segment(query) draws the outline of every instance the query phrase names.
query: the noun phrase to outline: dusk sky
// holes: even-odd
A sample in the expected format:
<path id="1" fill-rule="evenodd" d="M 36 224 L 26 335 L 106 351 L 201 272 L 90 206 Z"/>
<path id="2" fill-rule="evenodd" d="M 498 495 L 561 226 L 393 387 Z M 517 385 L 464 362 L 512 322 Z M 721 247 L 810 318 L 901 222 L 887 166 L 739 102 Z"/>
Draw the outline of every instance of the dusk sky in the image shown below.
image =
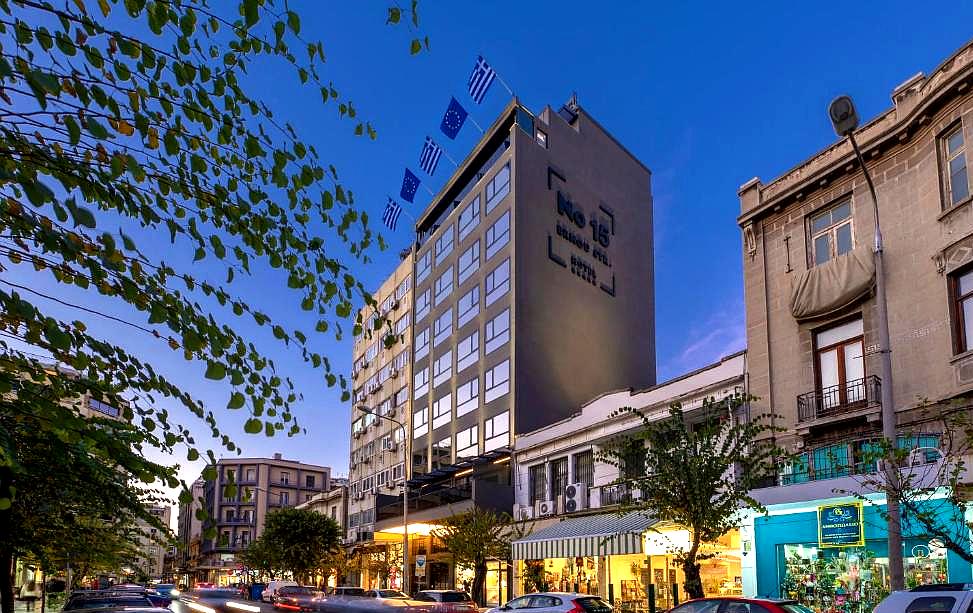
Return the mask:
<path id="1" fill-rule="evenodd" d="M 405 166 L 418 172 L 418 157 L 425 135 L 438 136 L 452 158 L 462 160 L 481 134 L 468 121 L 455 142 L 441 137 L 437 128 L 452 94 L 456 96 L 481 126 L 489 125 L 510 99 L 502 84 L 495 82 L 482 105 L 471 103 L 464 86 L 477 54 L 483 54 L 526 106 L 537 113 L 549 104 L 556 109 L 576 91 L 580 105 L 653 171 L 658 381 L 662 381 L 711 362 L 745 346 L 737 188 L 755 175 L 767 182 L 835 140 L 826 112 L 829 101 L 840 92 L 852 95 L 865 122 L 889 107 L 891 90 L 919 71 L 928 73 L 970 38 L 973 4 L 946 4 L 915 18 L 916 2 L 850 3 L 638 3 L 560 2 L 420 2 L 420 34 L 430 38 L 431 50 L 411 57 L 407 45 L 414 32 L 384 25 L 386 2 L 292 2 L 303 17 L 303 35 L 323 40 L 328 59 L 324 74 L 378 131 L 377 141 L 352 137 L 349 123 L 338 121 L 334 107 L 322 107 L 315 88 L 302 89 L 294 75 L 271 69 L 251 77 L 267 104 L 296 125 L 306 143 L 315 144 L 379 227 L 387 195 L 397 195 Z M 294 354 L 270 342 L 261 345 L 301 387 L 306 398 L 298 414 L 309 435 L 292 438 L 244 435 L 241 426 L 244 416 L 224 411 L 228 390 L 203 379 L 202 368 L 188 367 L 176 353 L 160 352 L 156 363 L 215 410 L 247 456 L 267 456 L 279 451 L 289 458 L 332 466 L 336 475 L 347 475 L 350 407 Z M 376 287 L 398 262 L 397 252 L 410 244 L 410 220 L 403 215 L 397 233 L 385 233 L 392 247 L 357 272 L 368 287 Z M 298 308 L 298 294 L 256 281 L 259 306 L 308 330 L 314 325 Z M 338 342 L 329 337 L 314 341 L 340 372 L 351 373 L 351 339 Z M 420 177 L 437 192 L 453 168 L 444 157 L 435 178 Z M 422 187 L 406 213 L 417 215 L 431 200 Z M 132 339 L 128 344 L 136 351 L 153 352 L 148 340 Z M 182 475 L 191 481 L 203 465 L 184 466 Z"/>

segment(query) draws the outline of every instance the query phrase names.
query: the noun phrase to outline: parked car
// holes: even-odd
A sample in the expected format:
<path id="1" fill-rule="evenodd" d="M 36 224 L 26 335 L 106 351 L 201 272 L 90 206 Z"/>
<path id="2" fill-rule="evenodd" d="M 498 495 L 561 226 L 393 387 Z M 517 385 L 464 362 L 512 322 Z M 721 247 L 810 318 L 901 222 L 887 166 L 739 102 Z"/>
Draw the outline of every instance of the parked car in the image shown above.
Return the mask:
<path id="1" fill-rule="evenodd" d="M 671 609 L 669 613 L 813 613 L 811 610 L 794 600 L 780 599 L 767 599 L 732 597 L 712 597 L 690 600 Z M 904 610 L 897 610 L 897 613 L 903 613 Z"/>
<path id="2" fill-rule="evenodd" d="M 282 586 L 277 591 L 272 598 L 272 602 L 275 609 L 281 610 L 300 611 L 309 611 L 316 610 L 315 599 L 324 596 L 324 593 L 313 586 Z"/>
<path id="3" fill-rule="evenodd" d="M 540 592 L 525 595 L 512 599 L 502 606 L 491 609 L 487 613 L 499 613 L 522 609 L 530 609 L 530 613 L 612 613 L 612 606 L 596 595 L 561 592 Z"/>
<path id="4" fill-rule="evenodd" d="M 180 600 L 186 603 L 189 608 L 198 611 L 205 611 L 208 609 L 214 609 L 218 611 L 227 611 L 227 602 L 234 601 L 241 606 L 243 603 L 239 596 L 239 591 L 234 588 L 198 588 L 180 594 Z M 245 605 L 250 607 L 257 608 L 252 605 Z"/>
<path id="5" fill-rule="evenodd" d="M 262 591 L 261 600 L 265 602 L 272 602 L 272 598 L 281 587 L 288 586 L 296 586 L 300 585 L 296 581 L 280 580 L 273 580 L 268 583 L 266 588 Z"/>
<path id="6" fill-rule="evenodd" d="M 376 601 L 383 602 L 387 600 L 392 600 L 405 601 L 410 599 L 408 595 L 398 590 L 386 589 L 371 589 L 364 592 L 363 596 L 366 597 L 375 599 Z"/>
<path id="7" fill-rule="evenodd" d="M 365 592 L 364 588 L 352 586 L 339 586 L 328 590 L 328 596 L 350 596 L 361 597 L 365 596 Z"/>
<path id="8" fill-rule="evenodd" d="M 179 595 L 179 591 L 174 584 L 167 584 L 162 583 L 154 585 L 150 591 L 153 591 L 158 594 L 164 596 L 175 597 Z"/>
<path id="9" fill-rule="evenodd" d="M 100 591 L 73 593 L 66 602 L 62 610 L 67 611 L 129 607 L 142 608 L 153 608 L 153 602 L 144 594 L 133 593 L 127 594 L 118 592 Z"/>
<path id="10" fill-rule="evenodd" d="M 457 590 L 422 590 L 416 593 L 414 600 L 422 602 L 423 604 L 436 603 L 430 609 L 436 613 L 478 613 L 478 607 L 473 601 L 470 595 L 465 592 Z"/>
<path id="11" fill-rule="evenodd" d="M 973 610 L 973 584 L 938 584 L 918 587 L 908 591 L 899 591 L 891 593 L 874 609 L 874 613 L 925 613 L 929 612 L 944 613 L 966 613 Z"/>

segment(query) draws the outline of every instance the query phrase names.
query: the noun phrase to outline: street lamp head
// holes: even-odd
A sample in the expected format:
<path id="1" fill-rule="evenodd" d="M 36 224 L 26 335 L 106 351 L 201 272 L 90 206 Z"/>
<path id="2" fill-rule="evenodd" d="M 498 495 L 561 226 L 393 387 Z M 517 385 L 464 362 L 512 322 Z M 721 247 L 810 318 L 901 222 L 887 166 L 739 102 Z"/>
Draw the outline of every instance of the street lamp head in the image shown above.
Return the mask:
<path id="1" fill-rule="evenodd" d="M 374 413 L 373 409 L 363 404 L 361 404 L 356 408 L 363 413 L 368 414 L 374 414 Z"/>
<path id="2" fill-rule="evenodd" d="M 834 99 L 829 106 L 829 115 L 836 133 L 841 137 L 845 137 L 852 133 L 858 127 L 859 119 L 855 107 L 851 98 L 846 95 L 841 95 Z"/>

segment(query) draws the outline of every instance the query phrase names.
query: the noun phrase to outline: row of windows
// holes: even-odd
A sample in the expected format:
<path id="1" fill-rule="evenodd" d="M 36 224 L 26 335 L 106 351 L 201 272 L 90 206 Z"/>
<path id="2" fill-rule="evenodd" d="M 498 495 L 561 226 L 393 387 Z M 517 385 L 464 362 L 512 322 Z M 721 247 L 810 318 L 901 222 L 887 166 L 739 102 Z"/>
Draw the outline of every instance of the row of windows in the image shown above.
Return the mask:
<path id="1" fill-rule="evenodd" d="M 502 447 L 509 444 L 510 425 L 509 420 L 509 411 L 505 411 L 486 420 L 483 424 L 483 453 Z M 457 432 L 455 436 L 455 461 L 478 456 L 480 451 L 479 425 L 475 424 L 470 427 Z M 448 462 L 453 446 L 453 437 L 446 437 L 434 443 L 434 451 L 436 456 Z"/>
<path id="2" fill-rule="evenodd" d="M 450 265 L 435 281 L 432 288 L 428 288 L 416 296 L 415 321 L 419 324 L 430 312 L 432 307 L 440 305 L 448 300 L 455 286 L 460 285 L 479 269 L 480 261 L 480 243 L 477 239 L 460 257 L 456 267 L 456 281 L 454 285 L 454 267 Z M 509 289 L 510 262 L 508 257 L 488 274 L 485 281 L 485 288 L 487 296 L 487 304 L 492 303 Z M 487 259 L 498 252 L 509 241 L 509 225 L 505 228 L 498 229 L 493 242 L 486 238 Z M 498 222 L 509 219 L 509 211 Z M 402 327 L 403 332 L 408 325 L 407 321 Z"/>
<path id="3" fill-rule="evenodd" d="M 433 248 L 418 257 L 416 263 L 416 285 L 421 284 L 430 274 L 433 264 L 433 253 L 435 257 L 435 266 L 440 265 L 451 253 L 457 240 L 461 241 L 475 229 L 480 219 L 480 196 L 478 193 L 460 212 L 455 226 L 451 223 L 442 231 Z M 487 182 L 485 190 L 485 213 L 489 215 L 510 191 L 510 166 L 508 162 Z M 503 235 L 509 236 L 509 211 L 488 230 L 488 239 L 491 234 L 496 238 L 506 241 Z M 491 255 L 489 242 L 487 246 L 488 257 Z M 494 252 L 501 247 L 496 245 Z"/>
<path id="4" fill-rule="evenodd" d="M 561 495 L 570 483 L 583 483 L 590 489 L 594 484 L 594 453 L 590 449 L 567 456 L 554 459 L 547 462 L 528 467 L 528 479 L 529 501 L 531 505 L 538 501 L 552 500 Z M 568 472 L 569 460 L 572 465 L 572 473 Z"/>
<path id="5" fill-rule="evenodd" d="M 432 402 L 432 428 L 436 429 L 451 422 L 454 417 L 459 417 L 472 411 L 479 406 L 480 394 L 480 385 L 479 376 L 475 374 L 469 379 L 465 380 L 457 385 L 454 416 L 453 392 L 448 391 L 436 397 Z M 510 363 L 508 359 L 487 370 L 483 378 L 483 402 L 489 403 L 509 393 Z M 428 407 L 424 406 L 413 411 L 413 437 L 417 438 L 429 432 L 430 411 Z"/>
<path id="6" fill-rule="evenodd" d="M 366 492 L 375 488 L 396 483 L 404 478 L 404 463 L 399 463 L 395 465 L 376 472 L 361 479 L 351 483 L 350 488 L 351 495 L 354 496 L 362 492 Z M 353 515 L 349 513 L 349 521 Z"/>
<path id="7" fill-rule="evenodd" d="M 484 329 L 484 357 L 508 343 L 510 336 L 510 309 L 508 308 L 486 322 Z M 475 328 L 472 333 L 460 340 L 456 346 L 456 372 L 460 373 L 479 360 L 480 330 Z M 433 387 L 438 386 L 448 380 L 452 374 L 453 358 L 453 348 L 449 348 L 432 361 L 432 371 Z M 427 391 L 426 387 L 430 378 L 428 366 L 416 370 L 413 376 L 415 398 L 420 399 Z M 416 347 L 415 360 L 419 360 L 429 354 L 429 329 L 425 328 L 416 338 Z"/>

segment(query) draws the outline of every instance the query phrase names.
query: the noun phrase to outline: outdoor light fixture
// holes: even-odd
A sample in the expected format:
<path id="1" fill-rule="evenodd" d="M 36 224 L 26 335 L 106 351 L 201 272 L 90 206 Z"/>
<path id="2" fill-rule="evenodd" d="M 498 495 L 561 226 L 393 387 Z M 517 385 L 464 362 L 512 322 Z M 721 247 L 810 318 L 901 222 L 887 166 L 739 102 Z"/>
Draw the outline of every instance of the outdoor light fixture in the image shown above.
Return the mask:
<path id="1" fill-rule="evenodd" d="M 845 137 L 851 134 L 859 126 L 859 119 L 855 107 L 851 98 L 846 95 L 841 95 L 834 99 L 829 106 L 829 114 L 834 128 L 838 136 Z"/>

